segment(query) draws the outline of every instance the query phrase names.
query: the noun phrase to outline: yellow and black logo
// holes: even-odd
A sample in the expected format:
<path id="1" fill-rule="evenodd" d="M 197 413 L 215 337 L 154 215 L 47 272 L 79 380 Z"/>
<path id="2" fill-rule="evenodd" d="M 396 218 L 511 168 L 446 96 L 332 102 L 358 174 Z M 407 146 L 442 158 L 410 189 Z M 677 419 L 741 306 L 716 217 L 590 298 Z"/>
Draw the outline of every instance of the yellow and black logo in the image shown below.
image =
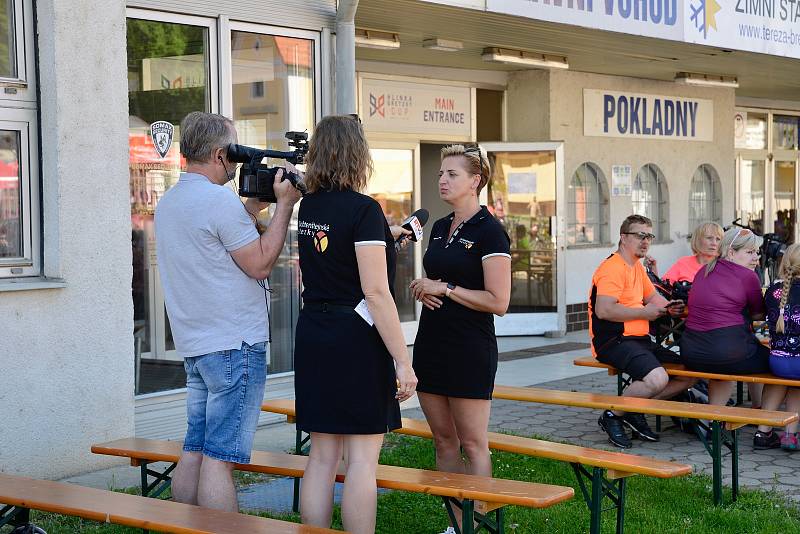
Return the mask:
<path id="1" fill-rule="evenodd" d="M 328 244 L 328 237 L 325 231 L 320 230 L 315 234 L 313 238 L 314 246 L 317 252 L 322 253 L 326 251 Z"/>

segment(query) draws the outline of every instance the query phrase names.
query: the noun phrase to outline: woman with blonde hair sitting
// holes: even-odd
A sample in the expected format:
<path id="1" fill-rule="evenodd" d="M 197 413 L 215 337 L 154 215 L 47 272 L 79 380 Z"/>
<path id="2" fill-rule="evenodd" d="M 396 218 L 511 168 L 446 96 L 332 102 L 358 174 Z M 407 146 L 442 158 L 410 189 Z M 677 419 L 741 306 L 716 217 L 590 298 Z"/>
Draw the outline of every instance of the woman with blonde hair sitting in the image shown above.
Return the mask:
<path id="1" fill-rule="evenodd" d="M 689 369 L 705 372 L 731 374 L 749 374 L 767 371 L 769 350 L 754 336 L 751 321 L 764 319 L 764 306 L 760 282 L 754 271 L 759 259 L 759 249 L 762 239 L 750 230 L 743 228 L 731 228 L 725 233 L 720 245 L 720 257 L 711 262 L 696 275 L 689 297 L 686 329 L 680 340 L 681 357 Z M 730 397 L 733 383 L 728 381 L 709 380 L 709 404 L 725 405 Z"/>
<path id="2" fill-rule="evenodd" d="M 690 244 L 693 254 L 679 258 L 668 271 L 664 274 L 663 279 L 673 283 L 688 281 L 693 282 L 695 276 L 700 269 L 718 257 L 720 243 L 723 237 L 724 231 L 720 225 L 714 222 L 706 222 L 699 225 L 692 233 Z"/>
<path id="3" fill-rule="evenodd" d="M 771 285 L 766 292 L 765 301 L 767 312 L 767 321 L 770 332 L 770 348 L 769 365 L 773 374 L 785 378 L 800 380 L 800 244 L 791 244 L 785 252 L 779 270 L 780 279 Z M 754 449 L 780 448 L 792 451 L 800 450 L 798 421 L 787 426 L 784 434 L 780 439 L 771 427 L 759 426 L 754 438 Z M 777 410 L 785 398 L 787 412 L 800 412 L 800 388 L 769 384 L 764 387 L 762 399 L 762 408 L 766 410 Z"/>

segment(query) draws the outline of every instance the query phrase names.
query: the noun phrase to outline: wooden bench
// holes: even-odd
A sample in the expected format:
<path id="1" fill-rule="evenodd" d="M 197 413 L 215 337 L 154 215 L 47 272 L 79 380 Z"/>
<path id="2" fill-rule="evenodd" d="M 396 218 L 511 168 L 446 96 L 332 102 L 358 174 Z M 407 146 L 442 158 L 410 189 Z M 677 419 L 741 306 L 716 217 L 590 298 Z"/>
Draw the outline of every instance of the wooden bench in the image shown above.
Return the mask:
<path id="1" fill-rule="evenodd" d="M 66 483 L 0 474 L 0 510 L 0 526 L 9 525 L 16 527 L 30 525 L 30 510 L 38 510 L 83 518 L 96 521 L 152 530 L 160 532 L 187 534 L 238 534 L 245 533 L 296 534 L 319 534 L 336 532 L 331 530 L 242 514 L 211 509 L 174 502 L 91 488 Z"/>
<path id="2" fill-rule="evenodd" d="M 495 385 L 493 398 L 498 399 L 608 410 L 615 410 L 653 415 L 683 417 L 709 421 L 712 441 L 710 445 L 703 435 L 699 436 L 705 448 L 712 458 L 713 498 L 715 504 L 722 504 L 722 446 L 727 447 L 731 452 L 732 496 L 734 501 L 738 496 L 738 444 L 737 429 L 747 425 L 762 425 L 781 427 L 798 420 L 797 413 L 712 405 L 608 395 L 582 392 L 571 392 L 531 387 L 518 387 Z M 704 428 L 710 428 L 701 423 Z"/>
<path id="3" fill-rule="evenodd" d="M 573 488 L 533 483 L 383 465 L 379 465 L 377 471 L 377 485 L 382 488 L 429 494 L 443 498 L 451 519 L 455 525 L 455 513 L 452 506 L 461 507 L 462 513 L 463 534 L 472 534 L 484 529 L 495 534 L 504 532 L 504 505 L 515 505 L 536 508 L 548 507 L 574 497 Z M 131 465 L 140 467 L 142 472 L 142 491 L 144 496 L 159 483 L 162 488 L 169 485 L 171 468 L 177 463 L 182 452 L 182 443 L 175 441 L 165 441 L 136 438 L 129 438 L 91 446 L 92 453 L 131 458 Z M 308 458 L 304 456 L 260 451 L 252 451 L 251 464 L 238 464 L 234 467 L 239 470 L 299 478 L 303 476 Z M 168 462 L 172 465 L 163 473 L 147 468 L 150 462 Z M 336 477 L 339 482 L 344 481 L 344 471 L 341 467 Z M 148 474 L 156 479 L 152 484 L 148 484 Z M 476 510 L 476 501 L 481 501 L 481 510 Z M 488 514 L 493 511 L 496 518 L 491 519 Z"/>
<path id="4" fill-rule="evenodd" d="M 680 363 L 664 363 L 663 365 L 668 375 L 727 381 L 733 381 L 738 383 L 739 387 L 737 394 L 737 405 L 742 404 L 742 391 L 741 384 L 746 383 L 774 384 L 800 388 L 800 380 L 787 379 L 768 373 L 762 373 L 743 375 L 734 375 L 715 373 L 708 373 L 690 370 Z M 598 361 L 591 356 L 574 359 L 573 364 L 579 366 L 606 369 L 611 376 L 616 375 L 618 380 L 618 394 L 622 394 L 625 387 L 630 384 L 630 379 L 613 367 Z"/>
<path id="5" fill-rule="evenodd" d="M 691 474 L 692 466 L 623 453 L 606 451 L 511 435 L 489 432 L 489 448 L 530 456 L 547 458 L 570 463 L 574 471 L 586 503 L 590 510 L 590 533 L 599 533 L 604 498 L 608 497 L 616 511 L 616 532 L 622 534 L 624 526 L 624 509 L 627 477 L 641 475 L 662 478 L 671 478 Z M 433 438 L 428 422 L 402 417 L 402 427 L 395 433 L 427 438 Z M 289 423 L 295 422 L 295 400 L 279 399 L 262 403 L 262 411 L 286 415 Z M 296 437 L 296 453 L 301 454 L 308 439 L 298 429 Z M 296 497 L 300 485 L 295 481 Z"/>

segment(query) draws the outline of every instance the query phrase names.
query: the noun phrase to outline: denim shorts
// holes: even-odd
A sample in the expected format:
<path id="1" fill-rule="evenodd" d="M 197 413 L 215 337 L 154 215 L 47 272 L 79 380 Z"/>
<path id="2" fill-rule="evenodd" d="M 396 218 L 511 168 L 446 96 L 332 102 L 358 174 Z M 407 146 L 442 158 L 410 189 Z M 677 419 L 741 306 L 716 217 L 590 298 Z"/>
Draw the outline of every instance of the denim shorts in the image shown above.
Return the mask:
<path id="1" fill-rule="evenodd" d="M 243 343 L 240 350 L 227 350 L 193 357 L 185 358 L 184 365 L 187 376 L 187 415 L 188 425 L 183 450 L 190 452 L 201 452 L 206 456 L 225 462 L 249 464 L 253 440 L 263 399 L 266 377 L 266 342 L 251 344 Z"/>

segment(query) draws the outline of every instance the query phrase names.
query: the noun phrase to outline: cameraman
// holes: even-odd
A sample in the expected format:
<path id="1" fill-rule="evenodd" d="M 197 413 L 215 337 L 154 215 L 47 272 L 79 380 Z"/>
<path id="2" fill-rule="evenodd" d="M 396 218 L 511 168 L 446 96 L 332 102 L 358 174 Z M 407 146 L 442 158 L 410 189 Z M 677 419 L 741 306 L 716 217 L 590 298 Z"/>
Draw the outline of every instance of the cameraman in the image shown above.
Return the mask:
<path id="1" fill-rule="evenodd" d="M 155 218 L 159 271 L 164 289 L 166 306 L 177 352 L 183 357 L 187 378 L 187 412 L 188 426 L 181 457 L 171 481 L 175 501 L 231 511 L 239 510 L 232 475 L 233 463 L 248 463 L 266 380 L 267 304 L 266 290 L 258 283 L 268 276 L 281 251 L 294 205 L 301 195 L 288 180 L 281 183 L 282 171 L 278 172 L 274 183 L 277 205 L 270 225 L 260 237 L 255 226 L 255 216 L 265 205 L 249 200 L 246 210 L 236 193 L 224 185 L 235 176 L 236 165 L 227 160 L 227 146 L 238 141 L 232 120 L 220 115 L 193 111 L 182 121 L 180 150 L 187 162 L 186 171 L 158 203 Z"/>

